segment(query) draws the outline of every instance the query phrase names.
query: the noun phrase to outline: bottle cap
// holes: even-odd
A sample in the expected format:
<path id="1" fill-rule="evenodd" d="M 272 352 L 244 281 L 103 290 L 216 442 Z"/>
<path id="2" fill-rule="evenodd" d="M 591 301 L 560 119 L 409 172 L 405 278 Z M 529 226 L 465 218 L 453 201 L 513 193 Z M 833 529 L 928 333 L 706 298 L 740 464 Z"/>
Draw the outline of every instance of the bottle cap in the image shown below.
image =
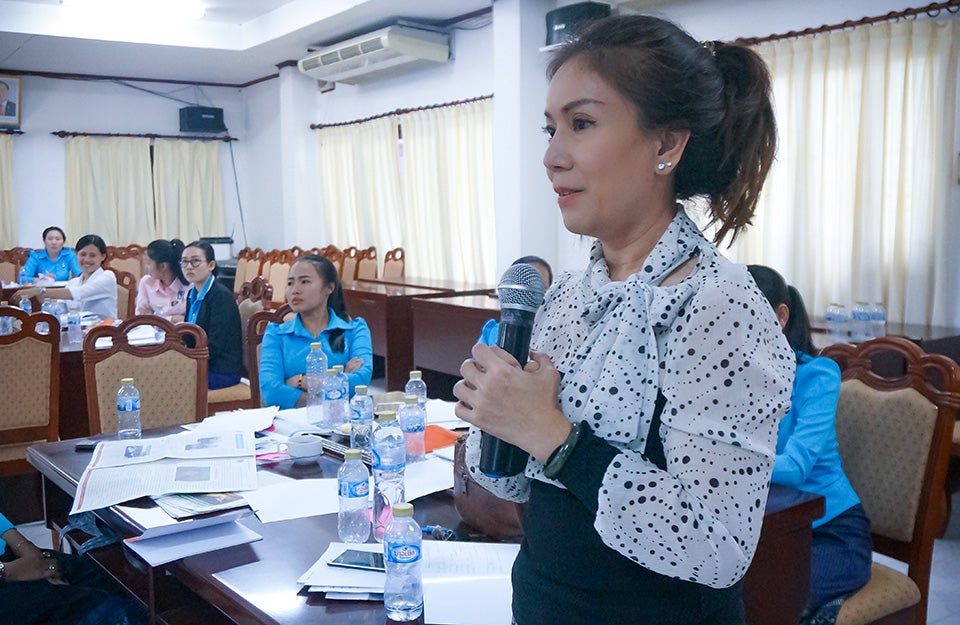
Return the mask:
<path id="1" fill-rule="evenodd" d="M 344 452 L 344 460 L 357 460 L 361 459 L 362 455 L 362 450 L 350 448 Z"/>
<path id="2" fill-rule="evenodd" d="M 418 370 L 414 370 L 410 371 L 410 378 L 413 379 L 421 379 L 422 375 L 422 372 Z"/>
<path id="3" fill-rule="evenodd" d="M 367 393 L 368 389 L 369 388 L 365 385 L 356 385 L 355 388 L 355 395 L 362 395 Z"/>
<path id="4" fill-rule="evenodd" d="M 386 411 L 388 412 L 383 412 L 378 415 L 380 421 L 396 420 L 396 412 L 392 411 Z"/>
<path id="5" fill-rule="evenodd" d="M 344 368 L 344 366 L 342 365 L 335 365 L 331 368 L 338 373 L 343 372 Z"/>
<path id="6" fill-rule="evenodd" d="M 332 368 L 328 368 L 325 373 L 327 376 L 331 376 L 336 375 L 336 369 Z"/>
<path id="7" fill-rule="evenodd" d="M 127 385 L 128 384 L 132 385 L 134 382 L 134 378 L 122 378 L 121 380 L 121 384 Z"/>
<path id="8" fill-rule="evenodd" d="M 413 404 L 418 402 L 418 396 L 414 395 L 405 395 L 404 398 L 404 403 L 407 404 Z"/>
<path id="9" fill-rule="evenodd" d="M 310 348 L 313 349 L 322 349 L 322 343 L 320 342 L 311 342 L 310 344 Z"/>
<path id="10" fill-rule="evenodd" d="M 413 504 L 407 502 L 398 503 L 392 504 L 392 512 L 394 517 L 413 517 L 414 508 Z"/>

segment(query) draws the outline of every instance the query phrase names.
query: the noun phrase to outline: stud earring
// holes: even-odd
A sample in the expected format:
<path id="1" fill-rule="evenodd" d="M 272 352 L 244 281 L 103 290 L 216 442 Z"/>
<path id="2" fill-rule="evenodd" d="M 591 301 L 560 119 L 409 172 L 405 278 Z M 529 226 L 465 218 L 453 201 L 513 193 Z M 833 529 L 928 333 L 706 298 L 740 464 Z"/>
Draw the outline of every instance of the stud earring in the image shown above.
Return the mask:
<path id="1" fill-rule="evenodd" d="M 665 163 L 661 162 L 660 161 L 657 165 L 658 172 L 659 171 L 663 171 L 666 167 Z"/>

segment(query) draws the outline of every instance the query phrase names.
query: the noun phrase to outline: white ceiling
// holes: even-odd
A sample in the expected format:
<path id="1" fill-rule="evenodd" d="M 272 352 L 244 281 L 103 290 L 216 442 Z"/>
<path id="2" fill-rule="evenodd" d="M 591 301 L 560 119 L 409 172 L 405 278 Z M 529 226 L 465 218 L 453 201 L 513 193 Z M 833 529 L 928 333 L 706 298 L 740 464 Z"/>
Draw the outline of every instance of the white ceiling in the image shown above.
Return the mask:
<path id="1" fill-rule="evenodd" d="M 329 43 L 404 19 L 437 23 L 491 7 L 493 0 L 202 0 L 207 9 L 203 19 L 192 22 L 161 24 L 137 15 L 123 23 L 90 22 L 76 17 L 57 0 L 0 0 L 0 72 L 47 72 L 191 81 L 238 85 L 277 73 L 276 64 L 305 57 L 309 46 Z"/>

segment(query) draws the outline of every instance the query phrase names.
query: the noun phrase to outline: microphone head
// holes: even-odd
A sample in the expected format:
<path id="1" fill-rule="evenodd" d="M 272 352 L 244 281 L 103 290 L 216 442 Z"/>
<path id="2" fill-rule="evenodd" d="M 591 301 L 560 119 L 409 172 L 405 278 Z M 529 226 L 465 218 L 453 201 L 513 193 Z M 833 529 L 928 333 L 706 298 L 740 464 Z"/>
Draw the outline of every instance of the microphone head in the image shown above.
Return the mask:
<path id="1" fill-rule="evenodd" d="M 497 292 L 502 309 L 516 309 L 530 312 L 534 312 L 542 305 L 544 297 L 544 281 L 539 271 L 530 264 L 520 263 L 508 267 L 501 278 L 497 286 Z"/>

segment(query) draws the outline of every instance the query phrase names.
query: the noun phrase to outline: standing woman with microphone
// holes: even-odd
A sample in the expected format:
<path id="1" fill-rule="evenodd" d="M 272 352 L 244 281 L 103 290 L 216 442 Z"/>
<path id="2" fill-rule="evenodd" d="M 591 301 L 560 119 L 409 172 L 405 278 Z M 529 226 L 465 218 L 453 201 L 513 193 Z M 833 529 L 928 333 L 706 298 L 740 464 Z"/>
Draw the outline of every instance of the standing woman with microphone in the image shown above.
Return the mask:
<path id="1" fill-rule="evenodd" d="M 561 276 L 547 294 L 533 328 L 531 359 L 523 368 L 504 350 L 479 344 L 461 368 L 456 414 L 475 426 L 468 441 L 467 462 L 473 478 L 500 497 L 527 502 L 523 544 L 513 568 L 513 614 L 517 624 L 639 622 L 676 625 L 744 623 L 741 582 L 757 547 L 776 446 L 777 424 L 788 408 L 795 360 L 772 311 L 744 267 L 732 264 L 703 236 L 678 201 L 701 198 L 718 228 L 717 238 L 738 233 L 749 224 L 775 152 L 776 136 L 767 69 L 754 51 L 720 43 L 700 44 L 675 25 L 650 16 L 616 16 L 592 22 L 577 39 L 558 50 L 550 65 L 544 129 L 549 140 L 543 160 L 567 230 L 596 238 L 585 271 Z M 493 479 L 479 471 L 481 430 L 531 454 L 520 475 Z"/>

